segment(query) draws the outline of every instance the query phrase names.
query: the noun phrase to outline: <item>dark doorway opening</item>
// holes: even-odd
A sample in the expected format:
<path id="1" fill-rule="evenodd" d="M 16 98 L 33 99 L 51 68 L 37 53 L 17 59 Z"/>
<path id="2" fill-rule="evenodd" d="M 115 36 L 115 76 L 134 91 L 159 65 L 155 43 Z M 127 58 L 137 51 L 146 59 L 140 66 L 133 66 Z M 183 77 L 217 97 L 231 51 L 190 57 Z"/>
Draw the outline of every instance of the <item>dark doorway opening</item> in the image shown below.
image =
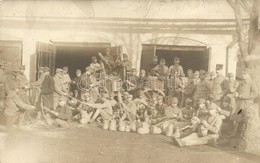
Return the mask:
<path id="1" fill-rule="evenodd" d="M 165 45 L 151 45 L 145 44 L 147 45 L 143 45 L 143 49 L 141 59 L 141 66 L 139 66 L 147 71 L 149 71 L 149 65 L 153 65 L 153 56 L 156 55 L 158 59 L 158 63 L 159 62 L 161 58 L 165 58 L 166 62 L 166 65 L 169 67 L 174 64 L 174 57 L 177 56 L 180 58 L 180 64 L 183 68 L 186 75 L 187 69 L 191 69 L 195 71 L 203 69 L 203 70 L 208 71 L 209 67 L 210 53 L 210 49 L 205 46 L 185 46 Z"/>
<path id="2" fill-rule="evenodd" d="M 74 78 L 75 76 L 76 69 L 80 69 L 82 72 L 83 73 L 85 72 L 85 68 L 89 66 L 91 62 L 91 58 L 92 56 L 96 56 L 99 62 L 100 60 L 99 56 L 98 58 L 98 53 L 100 52 L 104 54 L 105 52 L 106 47 L 83 47 L 63 46 L 57 46 L 56 49 L 56 56 L 55 67 L 57 68 L 61 68 L 65 66 L 68 66 L 69 70 L 68 72 L 71 78 Z"/>

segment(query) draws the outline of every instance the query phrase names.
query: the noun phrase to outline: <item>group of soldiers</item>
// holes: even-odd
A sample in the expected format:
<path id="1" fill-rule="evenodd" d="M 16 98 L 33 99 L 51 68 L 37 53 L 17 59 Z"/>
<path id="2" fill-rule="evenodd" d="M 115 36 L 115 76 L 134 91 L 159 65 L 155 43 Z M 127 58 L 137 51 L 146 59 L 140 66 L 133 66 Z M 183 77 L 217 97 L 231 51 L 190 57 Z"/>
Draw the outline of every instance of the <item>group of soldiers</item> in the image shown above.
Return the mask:
<path id="1" fill-rule="evenodd" d="M 6 119 L 6 125 L 8 129 L 12 128 L 16 120 L 21 123 L 26 113 L 37 112 L 35 120 L 40 120 L 44 119 L 48 125 L 63 127 L 71 127 L 72 122 L 84 124 L 90 123 L 94 121 L 99 121 L 103 123 L 103 129 L 138 132 L 140 134 L 164 134 L 172 137 L 175 142 L 180 146 L 207 144 L 214 142 L 220 138 L 220 135 L 236 135 L 246 124 L 245 116 L 249 108 L 255 108 L 255 100 L 258 96 L 258 91 L 252 79 L 248 70 L 243 71 L 243 79 L 237 81 L 233 73 L 228 73 L 227 77 L 223 75 L 223 65 L 217 63 L 215 72 L 207 72 L 203 70 L 194 71 L 188 68 L 186 76 L 180 63 L 180 58 L 174 57 L 174 64 L 168 68 L 165 59 L 161 58 L 158 65 L 156 55 L 154 58 L 154 63 L 150 65 L 148 71 L 141 69 L 139 76 L 135 69 L 130 68 L 127 55 L 121 52 L 114 58 L 110 53 L 110 49 L 107 49 L 104 55 L 100 53 L 98 55 L 91 58 L 91 64 L 87 66 L 84 73 L 78 68 L 75 76 L 72 80 L 68 73 L 69 67 L 65 67 L 56 69 L 54 78 L 50 73 L 50 69 L 47 67 L 40 68 L 40 76 L 37 82 L 31 83 L 27 80 L 24 74 L 25 67 L 21 66 L 18 71 L 14 71 L 8 74 L 4 74 L 4 65 L 0 65 L 1 67 L 0 71 L 1 107 L 4 111 Z M 31 90 L 37 90 L 38 94 Z M 35 98 L 29 98 L 33 94 Z M 30 113 L 28 117 L 33 117 Z M 99 56 L 100 62 L 97 61 Z"/>

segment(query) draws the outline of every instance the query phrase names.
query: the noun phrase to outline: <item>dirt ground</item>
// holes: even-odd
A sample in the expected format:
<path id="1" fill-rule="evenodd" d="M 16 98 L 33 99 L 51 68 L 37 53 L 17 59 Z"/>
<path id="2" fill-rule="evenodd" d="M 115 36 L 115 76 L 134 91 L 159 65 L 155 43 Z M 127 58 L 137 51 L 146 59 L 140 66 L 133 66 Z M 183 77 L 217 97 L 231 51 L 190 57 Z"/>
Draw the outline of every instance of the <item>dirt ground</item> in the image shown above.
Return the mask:
<path id="1" fill-rule="evenodd" d="M 132 163 L 175 162 L 179 163 L 186 162 L 193 163 L 197 162 L 202 163 L 217 163 L 221 162 L 234 163 L 245 163 L 260 162 L 260 156 L 250 154 L 240 153 L 230 148 L 203 146 L 199 146 L 180 148 L 174 145 L 170 138 L 162 135 L 140 135 L 135 133 L 117 132 L 102 130 L 98 124 L 93 124 L 83 128 L 59 129 L 46 130 L 24 129 L 17 129 L 11 132 L 6 142 L 6 148 L 2 151 L 0 156 L 3 163 L 7 162 L 22 163 L 70 163 L 84 162 L 97 163 L 107 162 L 120 163 Z"/>

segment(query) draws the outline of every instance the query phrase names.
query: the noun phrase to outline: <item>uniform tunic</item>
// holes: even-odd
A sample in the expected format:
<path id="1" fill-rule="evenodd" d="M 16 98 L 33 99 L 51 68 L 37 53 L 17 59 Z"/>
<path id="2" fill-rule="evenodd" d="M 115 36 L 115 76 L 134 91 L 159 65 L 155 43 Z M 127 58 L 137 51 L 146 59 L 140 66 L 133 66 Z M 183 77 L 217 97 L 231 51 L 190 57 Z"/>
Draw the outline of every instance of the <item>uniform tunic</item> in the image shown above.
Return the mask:
<path id="1" fill-rule="evenodd" d="M 213 85 L 212 96 L 212 97 L 214 101 L 215 102 L 219 102 L 224 96 L 228 91 L 229 87 L 227 78 L 221 75 L 220 75 L 218 76 L 214 79 Z"/>
<path id="2" fill-rule="evenodd" d="M 211 91 L 210 84 L 205 80 L 201 81 L 195 86 L 195 88 L 193 97 L 195 104 L 197 100 L 201 99 L 205 99 L 209 96 Z"/>
<path id="3" fill-rule="evenodd" d="M 173 65 L 171 66 L 170 66 L 169 70 L 169 74 L 173 75 L 175 72 L 178 72 L 178 74 L 183 74 L 183 67 L 180 65 Z"/>
<path id="4" fill-rule="evenodd" d="M 168 106 L 165 110 L 165 114 L 166 116 L 172 118 L 176 118 L 174 117 L 178 118 L 182 117 L 182 113 L 180 109 L 177 107 Z"/>
<path id="5" fill-rule="evenodd" d="M 158 66 L 154 67 L 154 69 L 157 73 L 158 71 L 159 76 L 162 77 L 167 77 L 167 74 L 169 70 L 167 66 L 163 65 L 164 66 L 160 65 L 156 65 Z"/>
<path id="6" fill-rule="evenodd" d="M 53 96 L 55 88 L 54 80 L 52 76 L 50 75 L 47 76 L 46 75 L 42 83 L 41 88 L 41 99 L 43 100 L 43 104 L 45 107 L 52 108 L 54 107 L 54 101 Z"/>

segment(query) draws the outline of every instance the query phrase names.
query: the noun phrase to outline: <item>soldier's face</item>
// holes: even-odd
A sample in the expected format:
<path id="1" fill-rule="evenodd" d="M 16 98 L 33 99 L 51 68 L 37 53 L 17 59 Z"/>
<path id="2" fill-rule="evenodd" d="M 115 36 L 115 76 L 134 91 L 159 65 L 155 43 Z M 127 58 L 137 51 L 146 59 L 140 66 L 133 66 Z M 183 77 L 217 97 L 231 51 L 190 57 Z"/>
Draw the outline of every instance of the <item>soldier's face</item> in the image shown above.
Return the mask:
<path id="1" fill-rule="evenodd" d="M 165 63 L 164 61 L 160 61 L 160 65 L 162 66 L 166 64 Z"/>
<path id="2" fill-rule="evenodd" d="M 172 105 L 172 107 L 176 107 L 177 105 L 178 104 L 173 102 Z"/>
<path id="3" fill-rule="evenodd" d="M 180 61 L 178 60 L 174 60 L 174 64 L 179 64 Z"/>
<path id="4" fill-rule="evenodd" d="M 192 72 L 187 72 L 187 75 L 189 78 L 192 77 Z"/>
<path id="5" fill-rule="evenodd" d="M 46 70 L 45 75 L 50 75 L 50 73 L 51 72 L 47 71 Z"/>
<path id="6" fill-rule="evenodd" d="M 205 107 L 205 103 L 200 103 L 199 106 L 200 109 Z"/>
<path id="7" fill-rule="evenodd" d="M 63 73 L 66 74 L 67 74 L 68 70 L 63 70 Z"/>
<path id="8" fill-rule="evenodd" d="M 81 73 L 76 73 L 76 76 L 79 77 L 81 76 Z"/>

